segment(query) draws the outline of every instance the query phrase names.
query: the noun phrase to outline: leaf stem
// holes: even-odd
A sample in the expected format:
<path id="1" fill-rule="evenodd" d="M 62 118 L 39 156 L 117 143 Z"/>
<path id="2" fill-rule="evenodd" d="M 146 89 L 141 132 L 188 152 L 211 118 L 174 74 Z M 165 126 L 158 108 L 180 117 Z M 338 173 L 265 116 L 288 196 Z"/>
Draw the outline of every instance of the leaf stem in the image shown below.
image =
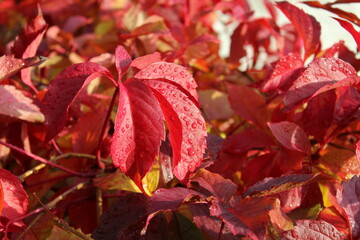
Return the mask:
<path id="1" fill-rule="evenodd" d="M 59 169 L 71 174 L 78 176 L 78 177 L 87 178 L 96 176 L 96 173 L 85 173 L 74 171 L 52 162 L 41 157 L 26 151 L 20 148 L 8 143 L 4 142 L 0 140 L 0 144 L 5 146 L 11 149 L 23 154 L 36 160 L 42 163 Z"/>
<path id="2" fill-rule="evenodd" d="M 103 213 L 103 204 L 102 193 L 102 189 L 98 187 L 96 189 L 96 208 L 97 218 L 98 222 Z"/>
<path id="3" fill-rule="evenodd" d="M 105 118 L 101 132 L 99 136 L 99 140 L 98 145 L 96 151 L 96 159 L 99 169 L 104 169 L 105 167 L 104 163 L 101 160 L 101 148 L 107 124 L 109 121 L 111 115 L 112 109 L 115 103 L 115 101 L 119 93 L 119 88 L 116 88 L 115 92 L 113 94 L 110 105 L 107 112 L 106 118 Z"/>
<path id="4" fill-rule="evenodd" d="M 224 225 L 224 221 L 222 221 L 219 233 L 217 240 L 221 240 L 221 238 L 224 227 L 225 223 Z"/>

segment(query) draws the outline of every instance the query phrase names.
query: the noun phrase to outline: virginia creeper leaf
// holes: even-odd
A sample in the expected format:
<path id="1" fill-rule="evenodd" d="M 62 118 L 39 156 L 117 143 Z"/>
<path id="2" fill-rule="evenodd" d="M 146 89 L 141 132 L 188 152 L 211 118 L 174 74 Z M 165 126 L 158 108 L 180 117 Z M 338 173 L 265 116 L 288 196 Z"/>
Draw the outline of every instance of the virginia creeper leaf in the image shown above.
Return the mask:
<path id="1" fill-rule="evenodd" d="M 120 46 L 118 46 L 115 51 L 115 63 L 119 78 L 118 81 L 121 81 L 121 79 L 130 65 L 132 61 L 132 60 L 129 54 L 125 49 L 124 47 Z"/>
<path id="2" fill-rule="evenodd" d="M 0 179 L 2 187 L 3 195 L 4 197 L 2 210 L 1 214 L 1 218 L 6 220 L 0 222 L 0 231 L 4 230 L 5 225 L 3 224 L 9 221 L 15 220 L 25 215 L 27 210 L 28 203 L 28 199 L 27 195 L 22 186 L 21 183 L 17 177 L 8 171 L 4 169 L 0 168 Z M 10 231 L 16 230 L 16 228 L 25 226 L 22 221 L 15 221 L 10 227 Z"/>
<path id="3" fill-rule="evenodd" d="M 351 65 L 347 63 L 342 60 L 333 58 L 316 58 L 309 66 L 301 75 L 298 79 L 296 79 L 291 87 L 284 97 L 284 104 L 286 109 L 290 110 L 295 107 L 302 102 L 307 99 L 314 95 L 319 89 L 327 85 L 332 84 L 336 84 L 340 80 L 350 77 L 356 77 L 357 75 L 356 71 Z"/>
<path id="4" fill-rule="evenodd" d="M 15 41 L 12 50 L 16 58 L 21 58 L 25 59 L 35 56 L 38 48 L 48 26 L 45 21 L 40 8 L 38 4 L 38 15 L 28 23 L 24 27 Z M 36 92 L 38 91 L 33 84 L 31 80 L 31 73 L 29 68 L 21 70 L 21 77 L 23 82 L 30 87 Z"/>
<path id="5" fill-rule="evenodd" d="M 265 128 L 267 122 L 270 118 L 270 113 L 265 102 L 264 98 L 253 89 L 247 86 L 240 86 L 229 84 L 227 84 L 228 93 L 231 106 L 238 115 L 242 118 L 246 120 L 251 122 L 257 126 L 261 128 Z"/>
<path id="6" fill-rule="evenodd" d="M 292 81 L 296 79 L 300 69 L 302 69 L 303 65 L 303 61 L 298 54 L 291 54 L 282 57 L 274 64 L 274 68 L 271 73 L 269 77 L 265 82 L 262 87 L 262 91 L 265 92 L 280 91 L 284 91 L 288 89 L 291 85 Z"/>
<path id="7" fill-rule="evenodd" d="M 338 18 L 334 18 L 335 20 L 339 22 L 339 24 L 351 34 L 355 41 L 357 45 L 358 49 L 360 49 L 360 33 L 355 29 L 354 28 L 352 24 L 348 22 Z"/>
<path id="8" fill-rule="evenodd" d="M 359 224 L 360 220 L 360 194 L 359 196 L 360 189 L 360 177 L 358 176 L 354 176 L 353 178 L 346 182 L 342 182 L 342 187 L 343 187 L 342 191 L 338 190 L 336 194 L 336 196 L 337 200 L 344 209 L 348 217 L 353 237 L 353 239 L 358 239 L 360 236 L 360 228 Z"/>
<path id="9" fill-rule="evenodd" d="M 101 76 L 105 76 L 112 80 L 116 84 L 108 70 L 99 64 L 90 62 L 75 64 L 67 68 L 54 78 L 47 88 L 47 91 L 42 101 L 42 111 L 45 116 L 45 124 L 46 134 L 45 141 L 48 141 L 55 137 L 63 128 L 65 126 L 67 111 L 80 91 L 91 81 L 97 77 Z"/>
<path id="10" fill-rule="evenodd" d="M 0 85 L 0 116 L 2 115 L 8 117 L 22 120 L 30 122 L 44 122 L 45 118 L 43 114 L 40 110 L 39 107 L 34 104 L 32 100 L 24 95 L 21 91 L 16 89 L 14 86 L 8 85 Z"/>
<path id="11" fill-rule="evenodd" d="M 135 78 L 146 80 L 164 79 L 179 85 L 188 92 L 197 100 L 197 94 L 196 89 L 197 85 L 195 81 L 189 72 L 183 67 L 175 64 L 164 62 L 157 62 L 147 66 L 135 75 Z"/>
<path id="12" fill-rule="evenodd" d="M 205 138 L 206 132 L 205 122 L 200 111 L 194 103 L 181 91 L 175 86 L 169 83 L 155 80 L 148 80 L 143 82 L 149 86 L 160 105 L 166 120 L 170 135 L 170 140 L 172 147 L 173 159 L 173 173 L 180 181 L 187 182 L 190 173 L 200 166 L 206 146 Z"/>
<path id="13" fill-rule="evenodd" d="M 133 179 L 138 186 L 142 187 L 141 180 L 151 168 L 159 151 L 161 140 L 164 140 L 165 133 L 162 113 L 158 103 L 148 88 L 141 82 L 134 79 L 123 84 L 119 82 L 120 91 L 119 104 L 119 108 L 116 116 L 115 131 L 111 146 L 112 159 L 115 166 L 120 168 L 123 172 Z"/>
<path id="14" fill-rule="evenodd" d="M 308 137 L 302 128 L 301 128 L 296 124 L 291 122 L 285 121 L 277 123 L 268 123 L 268 125 L 271 131 L 275 137 L 282 145 L 291 150 L 301 151 L 310 156 L 311 152 L 311 146 Z"/>
<path id="15" fill-rule="evenodd" d="M 16 73 L 22 69 L 28 67 L 41 63 L 44 59 L 43 57 L 35 57 L 24 59 L 18 59 L 16 58 L 12 55 L 4 55 L 0 57 L 0 82 L 6 78 Z"/>
<path id="16" fill-rule="evenodd" d="M 160 53 L 156 52 L 155 53 L 146 55 L 144 56 L 139 57 L 135 59 L 131 62 L 130 67 L 132 67 L 136 68 L 140 70 L 149 65 L 156 62 L 160 62 L 161 61 L 161 57 Z"/>
<path id="17" fill-rule="evenodd" d="M 304 239 L 315 239 L 332 240 L 336 240 L 343 239 L 342 234 L 332 225 L 322 220 L 297 220 L 296 225 L 293 230 L 287 231 L 282 234 L 283 239 L 293 240 Z"/>
<path id="18" fill-rule="evenodd" d="M 314 53 L 316 54 L 320 47 L 320 35 L 321 27 L 320 25 L 313 16 L 309 15 L 302 10 L 286 1 L 275 3 L 291 22 L 294 26 L 302 39 L 303 39 L 304 43 L 305 53 L 305 59 L 307 59 L 310 55 Z"/>

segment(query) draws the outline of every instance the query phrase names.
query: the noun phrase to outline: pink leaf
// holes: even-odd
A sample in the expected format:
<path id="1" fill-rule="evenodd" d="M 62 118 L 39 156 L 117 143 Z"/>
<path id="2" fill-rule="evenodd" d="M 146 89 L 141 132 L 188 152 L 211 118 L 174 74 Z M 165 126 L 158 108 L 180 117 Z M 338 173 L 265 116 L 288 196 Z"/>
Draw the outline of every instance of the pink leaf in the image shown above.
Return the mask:
<path id="1" fill-rule="evenodd" d="M 0 168 L 0 180 L 4 197 L 3 207 L 1 213 L 1 218 L 5 218 L 5 221 L 1 221 L 0 226 L 0 231 L 5 229 L 4 222 L 11 221 L 15 220 L 25 215 L 27 210 L 28 202 L 28 198 L 26 193 L 23 188 L 19 179 L 8 171 Z M 10 225 L 10 231 L 16 230 L 19 227 L 24 227 L 24 223 L 21 221 L 16 221 Z"/>
<path id="2" fill-rule="evenodd" d="M 155 53 L 146 55 L 141 57 L 139 57 L 133 60 L 130 66 L 136 68 L 140 70 L 146 67 L 146 66 L 156 62 L 160 62 L 161 61 L 161 57 L 160 53 L 156 52 Z"/>
<path id="3" fill-rule="evenodd" d="M 200 166 L 206 146 L 205 135 L 206 137 L 206 125 L 200 111 L 194 103 L 181 91 L 175 86 L 166 82 L 152 80 L 148 80 L 143 82 L 148 85 L 151 89 L 158 102 L 159 102 L 166 120 L 170 134 L 170 140 L 173 152 L 173 174 L 181 181 L 186 182 L 191 172 L 195 171 L 196 167 Z"/>
<path id="4" fill-rule="evenodd" d="M 274 68 L 269 77 L 265 82 L 262 87 L 262 91 L 265 92 L 280 91 L 284 91 L 288 89 L 291 85 L 292 81 L 294 81 L 299 73 L 299 69 L 302 69 L 303 65 L 303 62 L 301 58 L 298 54 L 291 54 L 282 57 L 274 64 Z"/>
<path id="5" fill-rule="evenodd" d="M 311 152 L 311 148 L 308 137 L 302 128 L 301 128 L 296 124 L 291 122 L 285 121 L 277 123 L 268 123 L 268 125 L 271 131 L 275 137 L 282 145 L 291 150 L 294 150 L 303 152 L 309 156 L 310 156 Z"/>
<path id="6" fill-rule="evenodd" d="M 334 19 L 339 22 L 340 25 L 350 33 L 353 37 L 357 45 L 358 49 L 360 49 L 360 33 L 356 30 L 355 29 L 351 23 L 341 19 L 333 17 L 333 19 Z"/>
<path id="7" fill-rule="evenodd" d="M 198 100 L 196 89 L 197 85 L 195 81 L 189 72 L 183 67 L 175 64 L 164 62 L 157 62 L 144 67 L 140 72 L 135 75 L 135 78 L 146 80 L 164 79 L 172 83 L 172 84 L 176 84 L 180 86 L 185 90 L 190 93 L 195 100 L 194 103 Z"/>
<path id="8" fill-rule="evenodd" d="M 38 15 L 27 24 L 25 26 L 21 33 L 20 31 L 19 37 L 15 41 L 12 50 L 16 58 L 27 58 L 35 56 L 38 48 L 48 26 L 45 21 L 42 14 L 40 7 L 38 5 Z M 31 80 L 31 76 L 30 69 L 25 69 L 21 71 L 21 77 L 23 82 L 30 87 L 36 92 L 38 91 L 33 84 Z"/>
<path id="9" fill-rule="evenodd" d="M 43 114 L 40 110 L 39 107 L 34 104 L 32 100 L 24 95 L 21 91 L 16 89 L 14 86 L 8 85 L 0 85 L 0 116 L 2 115 L 8 117 L 22 120 L 30 122 L 44 122 L 45 118 Z"/>
<path id="10" fill-rule="evenodd" d="M 161 140 L 164 140 L 164 121 L 162 113 L 158 103 L 147 86 L 136 80 L 131 80 L 123 84 L 119 82 L 120 91 L 119 104 L 115 125 L 115 132 L 112 140 L 111 149 L 112 158 L 115 166 L 120 168 L 124 173 L 133 179 L 138 186 L 142 187 L 141 180 L 151 168 L 159 151 Z"/>
<path id="11" fill-rule="evenodd" d="M 16 58 L 12 55 L 4 55 L 0 57 L 0 82 L 6 78 L 16 73 L 22 69 L 28 67 L 41 63 L 44 59 L 45 58 L 39 57 L 35 57 L 24 59 L 18 59 Z"/>
<path id="12" fill-rule="evenodd" d="M 356 145 L 356 156 L 359 162 L 360 160 L 360 140 L 359 140 Z"/>
<path id="13" fill-rule="evenodd" d="M 282 236 L 283 238 L 282 239 L 294 240 L 303 239 L 315 239 L 332 240 L 336 240 L 343 239 L 342 235 L 334 226 L 329 223 L 322 220 L 297 220 L 296 225 L 293 230 L 288 231 L 284 232 Z"/>
<path id="14" fill-rule="evenodd" d="M 286 109 L 290 110 L 295 107 L 302 102 L 306 100 L 315 94 L 320 88 L 346 78 L 349 77 L 353 77 L 357 76 L 355 69 L 349 64 L 339 59 L 329 58 L 319 58 L 314 60 L 298 79 L 295 80 L 292 86 L 286 94 L 284 98 L 284 104 Z"/>
<path id="15" fill-rule="evenodd" d="M 360 220 L 360 194 L 359 196 L 360 188 L 360 177 L 356 176 L 355 175 L 352 179 L 346 182 L 342 182 L 342 187 L 343 187 L 342 191 L 338 190 L 336 196 L 337 199 L 340 204 L 344 209 L 349 219 L 350 224 L 353 237 L 353 239 L 358 239 L 360 236 L 360 228 L 359 224 Z"/>
<path id="16" fill-rule="evenodd" d="M 112 80 L 116 84 L 108 70 L 102 66 L 98 64 L 90 62 L 75 64 L 69 67 L 64 70 L 52 80 L 48 87 L 48 89 L 42 101 L 42 110 L 45 116 L 45 122 L 46 134 L 45 141 L 49 141 L 53 138 L 62 130 L 65 125 L 67 112 L 71 104 L 82 89 L 91 81 L 97 77 L 101 76 L 105 76 Z"/>
<path id="17" fill-rule="evenodd" d="M 302 10 L 293 5 L 286 1 L 275 3 L 291 22 L 295 27 L 300 36 L 304 40 L 305 55 L 304 59 L 307 59 L 310 55 L 314 53 L 316 54 L 320 47 L 320 35 L 321 27 L 320 25 L 313 16 L 307 14 Z"/>
<path id="18" fill-rule="evenodd" d="M 118 81 L 121 81 L 121 79 L 130 65 L 132 61 L 131 57 L 125 49 L 124 47 L 120 46 L 118 46 L 115 51 L 115 63 L 117 71 L 118 71 L 119 79 Z"/>

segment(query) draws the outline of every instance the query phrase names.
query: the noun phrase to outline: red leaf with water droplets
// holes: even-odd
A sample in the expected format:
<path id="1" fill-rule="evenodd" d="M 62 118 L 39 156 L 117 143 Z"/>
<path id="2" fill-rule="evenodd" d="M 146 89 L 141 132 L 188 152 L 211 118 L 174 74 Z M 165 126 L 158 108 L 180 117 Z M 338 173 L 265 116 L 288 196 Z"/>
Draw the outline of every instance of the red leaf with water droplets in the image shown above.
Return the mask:
<path id="1" fill-rule="evenodd" d="M 302 102 L 313 96 L 318 90 L 327 85 L 333 84 L 341 80 L 345 79 L 349 77 L 356 77 L 357 75 L 356 71 L 350 64 L 343 61 L 339 59 L 331 58 L 318 58 L 313 61 L 309 66 L 301 75 L 298 79 L 296 79 L 291 87 L 284 97 L 284 104 L 286 109 L 290 110 L 298 105 Z"/>
<path id="2" fill-rule="evenodd" d="M 160 62 L 161 61 L 161 57 L 160 53 L 156 52 L 155 53 L 146 55 L 141 57 L 139 57 L 135 59 L 132 61 L 130 66 L 136 68 L 140 70 L 149 65 L 156 62 Z"/>
<path id="3" fill-rule="evenodd" d="M 24 26 L 23 30 L 20 33 L 18 37 L 15 41 L 13 46 L 12 51 L 16 58 L 27 58 L 35 56 L 38 48 L 48 26 L 45 21 L 42 14 L 40 7 L 38 5 L 38 15 Z M 37 91 L 31 80 L 31 76 L 30 69 L 25 69 L 21 71 L 21 77 L 23 82 L 30 87 L 36 92 Z"/>
<path id="4" fill-rule="evenodd" d="M 275 3 L 291 22 L 294 26 L 302 39 L 303 39 L 304 43 L 305 53 L 305 59 L 307 59 L 310 55 L 314 53 L 316 54 L 320 47 L 320 35 L 321 27 L 320 25 L 313 16 L 307 14 L 302 10 L 286 1 Z"/>
<path id="5" fill-rule="evenodd" d="M 99 64 L 90 62 L 85 62 L 87 63 L 75 64 L 69 67 L 64 70 L 52 80 L 47 89 L 47 91 L 42 101 L 42 109 L 41 109 L 45 116 L 45 124 L 46 134 L 45 141 L 49 141 L 57 135 L 62 130 L 65 125 L 67 112 L 71 104 L 82 89 L 91 81 L 97 77 L 101 76 L 105 76 L 112 80 L 116 84 L 108 70 Z"/>
<path id="6" fill-rule="evenodd" d="M 124 47 L 120 46 L 118 46 L 115 51 L 115 63 L 119 78 L 118 81 L 120 82 L 127 69 L 128 69 L 132 61 L 131 57 L 130 56 Z"/>
<path id="7" fill-rule="evenodd" d="M 274 123 L 268 123 L 268 125 L 270 129 L 275 137 L 282 145 L 291 150 L 299 151 L 303 152 L 308 155 L 312 154 L 311 153 L 311 148 L 309 140 L 307 135 L 301 127 L 294 123 L 286 121 L 282 121 L 284 122 Z"/>
<path id="8" fill-rule="evenodd" d="M 4 230 L 5 224 L 9 221 L 16 221 L 13 223 L 11 224 L 9 230 L 12 231 L 17 231 L 25 226 L 22 221 L 17 221 L 15 220 L 19 218 L 24 216 L 26 214 L 28 203 L 28 199 L 27 195 L 22 186 L 21 183 L 17 177 L 8 171 L 4 169 L 0 168 L 0 181 L 2 186 L 3 196 L 3 204 L 1 214 L 0 228 L 0 232 Z"/>
<path id="9" fill-rule="evenodd" d="M 354 28 L 352 24 L 344 20 L 338 18 L 334 18 L 335 20 L 339 22 L 339 24 L 351 34 L 355 41 L 357 45 L 358 49 L 360 49 L 360 35 L 359 31 L 358 31 Z"/>
<path id="10" fill-rule="evenodd" d="M 276 91 L 281 92 L 286 90 L 290 87 L 292 83 L 297 77 L 303 67 L 303 61 L 298 54 L 291 54 L 282 57 L 274 64 L 274 68 L 270 74 L 269 78 L 265 81 L 262 87 L 262 92 L 269 92 Z"/>
<path id="11" fill-rule="evenodd" d="M 360 188 L 360 177 L 355 175 L 352 179 L 346 182 L 342 182 L 342 187 L 343 187 L 342 191 L 338 189 L 336 196 L 337 200 L 342 207 L 343 207 L 346 213 L 349 220 L 353 237 L 353 239 L 359 239 L 360 235 L 360 224 L 359 226 L 360 218 L 360 194 L 359 196 Z"/>
<path id="12" fill-rule="evenodd" d="M 314 239 L 333 240 L 337 240 L 342 239 L 344 238 L 341 233 L 341 232 L 337 230 L 334 226 L 329 223 L 322 220 L 297 220 L 296 225 L 293 230 L 287 231 L 282 234 L 283 239 L 293 240 L 304 239 Z"/>
<path id="13" fill-rule="evenodd" d="M 16 58 L 12 55 L 4 55 L 0 57 L 0 82 L 6 78 L 11 76 L 11 75 L 15 74 L 22 69 L 25 68 L 41 63 L 43 59 L 38 57 L 34 57 L 25 59 L 18 59 Z"/>
<path id="14" fill-rule="evenodd" d="M 183 67 L 175 64 L 164 62 L 157 62 L 144 67 L 140 72 L 135 75 L 136 78 L 144 80 L 150 80 L 163 79 L 168 81 L 180 87 L 180 90 L 185 90 L 185 92 L 189 92 L 193 98 L 197 101 L 198 100 L 196 89 L 197 85 L 195 81 L 189 72 Z"/>
<path id="15" fill-rule="evenodd" d="M 115 125 L 115 132 L 112 140 L 111 149 L 112 158 L 115 166 L 120 168 L 125 174 L 132 178 L 137 185 L 142 188 L 141 180 L 150 169 L 159 153 L 159 149 L 161 142 L 165 136 L 162 112 L 157 101 L 152 94 L 148 87 L 141 82 L 136 80 L 131 80 L 123 84 L 119 81 L 120 93 L 119 102 Z"/>
<path id="16" fill-rule="evenodd" d="M 198 107 L 190 100 L 188 96 L 177 88 L 178 87 L 167 82 L 152 80 L 147 80 L 143 82 L 149 86 L 160 105 L 166 120 L 170 134 L 170 141 L 172 146 L 173 160 L 173 173 L 180 181 L 187 182 L 190 173 L 200 166 L 206 146 L 206 142 L 205 138 L 206 134 L 206 127 L 205 122 Z"/>

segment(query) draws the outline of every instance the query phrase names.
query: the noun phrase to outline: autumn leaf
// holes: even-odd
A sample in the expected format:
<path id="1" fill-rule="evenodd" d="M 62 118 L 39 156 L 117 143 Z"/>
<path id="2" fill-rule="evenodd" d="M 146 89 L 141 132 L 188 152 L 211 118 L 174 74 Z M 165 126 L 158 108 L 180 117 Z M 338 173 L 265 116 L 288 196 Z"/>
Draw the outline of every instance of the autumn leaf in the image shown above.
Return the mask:
<path id="1" fill-rule="evenodd" d="M 344 20 L 337 18 L 332 18 L 339 22 L 340 25 L 351 34 L 355 41 L 357 45 L 358 49 L 360 49 L 360 35 L 359 31 L 355 30 L 355 29 L 352 24 Z"/>
<path id="2" fill-rule="evenodd" d="M 14 119 L 18 119 L 30 122 L 44 122 L 45 118 L 39 107 L 33 103 L 33 100 L 25 96 L 21 91 L 10 85 L 0 85 L 0 115 Z"/>

